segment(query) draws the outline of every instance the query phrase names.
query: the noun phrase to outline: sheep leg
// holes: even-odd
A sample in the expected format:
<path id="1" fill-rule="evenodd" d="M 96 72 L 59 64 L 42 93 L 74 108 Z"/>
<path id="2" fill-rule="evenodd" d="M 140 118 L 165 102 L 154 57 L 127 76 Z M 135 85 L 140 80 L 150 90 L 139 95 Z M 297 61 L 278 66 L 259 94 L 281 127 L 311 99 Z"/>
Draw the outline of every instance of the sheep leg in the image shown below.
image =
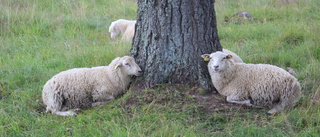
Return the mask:
<path id="1" fill-rule="evenodd" d="M 56 92 L 56 93 L 51 95 L 54 96 L 47 99 L 48 101 L 46 102 L 52 102 L 50 103 L 46 103 L 48 104 L 46 110 L 47 113 L 51 112 L 53 114 L 63 116 L 76 116 L 77 113 L 75 113 L 81 109 L 78 109 L 78 108 L 67 111 L 65 110 L 68 110 L 68 107 L 64 106 L 63 103 L 64 99 L 60 93 L 61 92 Z"/>
<path id="2" fill-rule="evenodd" d="M 254 105 L 252 103 L 252 107 L 257 108 L 264 108 L 266 107 Z"/>
<path id="3" fill-rule="evenodd" d="M 76 109 L 72 109 L 67 111 L 62 110 L 64 111 L 53 111 L 50 113 L 62 116 L 73 116 L 74 117 L 78 114 L 76 113 L 82 109 L 78 108 L 74 108 Z"/>
<path id="4" fill-rule="evenodd" d="M 287 87 L 288 91 L 285 95 L 282 95 L 279 103 L 277 104 L 271 109 L 267 112 L 267 115 L 275 115 L 276 113 L 281 111 L 287 108 L 291 108 L 292 107 L 295 100 L 300 97 L 300 87 L 298 82 L 296 81 L 292 81 L 292 83 L 288 83 Z"/>
<path id="5" fill-rule="evenodd" d="M 272 109 L 267 112 L 267 115 L 272 115 L 276 114 L 276 113 L 281 111 L 285 109 L 284 108 L 281 104 L 277 104 L 277 105 L 272 108 Z"/>
<path id="6" fill-rule="evenodd" d="M 112 96 L 110 96 L 108 97 L 103 100 L 98 102 L 92 103 L 92 107 L 94 107 L 108 103 L 114 100 L 115 98 Z"/>
<path id="7" fill-rule="evenodd" d="M 74 110 L 70 110 L 68 111 L 61 111 L 51 112 L 54 114 L 62 116 L 71 116 L 75 117 L 77 114 Z"/>
<path id="8" fill-rule="evenodd" d="M 252 106 L 252 101 L 253 103 L 252 99 L 245 100 L 241 101 L 239 101 L 239 98 L 234 96 L 227 96 L 226 101 L 230 103 L 234 103 L 247 105 L 248 106 Z"/>

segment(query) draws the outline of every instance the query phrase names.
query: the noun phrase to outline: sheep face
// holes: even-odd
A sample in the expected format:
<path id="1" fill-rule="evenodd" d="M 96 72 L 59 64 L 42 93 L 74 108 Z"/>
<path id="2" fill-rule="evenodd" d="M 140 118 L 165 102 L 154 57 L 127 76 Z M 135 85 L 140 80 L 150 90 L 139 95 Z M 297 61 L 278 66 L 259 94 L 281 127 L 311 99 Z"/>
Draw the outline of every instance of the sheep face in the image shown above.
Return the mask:
<path id="1" fill-rule="evenodd" d="M 230 60 L 232 60 L 232 56 L 230 54 L 226 54 L 222 52 L 218 51 L 218 52 L 213 53 L 209 55 L 207 54 L 202 55 L 202 56 L 205 60 L 209 58 L 210 60 L 209 65 L 208 63 L 209 70 L 210 68 L 213 72 L 217 73 L 226 69 L 229 67 Z"/>
<path id="2" fill-rule="evenodd" d="M 112 22 L 109 28 L 109 31 L 111 35 L 111 37 L 113 40 L 117 38 L 120 33 L 120 31 L 118 27 L 117 26 L 116 22 Z"/>
<path id="3" fill-rule="evenodd" d="M 115 67 L 115 69 L 121 69 L 122 72 L 127 75 L 131 75 L 140 76 L 142 74 L 142 70 L 141 69 L 136 63 L 133 57 L 125 56 L 126 57 L 122 57 L 119 61 Z"/>
<path id="4" fill-rule="evenodd" d="M 117 32 L 111 32 L 111 37 L 114 41 L 118 36 L 120 34 Z"/>

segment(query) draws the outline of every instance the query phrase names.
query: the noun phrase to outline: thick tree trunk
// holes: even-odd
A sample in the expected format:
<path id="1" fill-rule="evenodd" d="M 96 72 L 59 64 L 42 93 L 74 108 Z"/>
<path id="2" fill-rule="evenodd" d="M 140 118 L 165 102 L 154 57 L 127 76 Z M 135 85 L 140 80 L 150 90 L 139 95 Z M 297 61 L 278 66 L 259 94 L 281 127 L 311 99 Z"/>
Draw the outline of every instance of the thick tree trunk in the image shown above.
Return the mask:
<path id="1" fill-rule="evenodd" d="M 218 50 L 222 50 L 217 33 L 216 20 L 214 8 L 214 0 L 138 0 L 138 14 L 135 34 L 131 51 L 132 56 L 136 59 L 137 63 L 140 65 L 144 72 L 143 76 L 137 78 L 135 83 L 145 88 L 153 87 L 159 84 L 168 83 L 182 83 L 194 85 L 198 85 L 208 91 L 213 91 L 214 89 L 207 67 L 207 63 L 200 56 L 205 53 L 210 53 Z"/>

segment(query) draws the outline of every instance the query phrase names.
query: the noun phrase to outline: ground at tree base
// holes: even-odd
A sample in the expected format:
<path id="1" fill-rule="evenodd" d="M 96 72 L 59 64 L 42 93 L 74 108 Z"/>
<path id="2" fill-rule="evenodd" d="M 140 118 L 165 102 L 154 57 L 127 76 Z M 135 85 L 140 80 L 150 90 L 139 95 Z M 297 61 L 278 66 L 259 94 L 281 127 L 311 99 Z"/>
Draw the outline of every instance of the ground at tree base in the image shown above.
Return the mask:
<path id="1" fill-rule="evenodd" d="M 132 94 L 130 94 L 128 99 L 121 103 L 120 107 L 127 108 L 130 106 L 156 105 L 162 105 L 168 107 L 172 109 L 177 109 L 177 111 L 182 111 L 183 107 L 187 105 L 193 104 L 197 107 L 202 108 L 202 111 L 206 114 L 220 113 L 224 113 L 227 115 L 231 115 L 235 113 L 260 113 L 263 117 L 266 113 L 268 109 L 262 109 L 252 108 L 242 105 L 232 103 L 228 103 L 225 99 L 225 97 L 217 93 L 207 93 L 202 89 L 198 87 L 193 87 L 183 84 L 166 84 L 150 89 L 140 89 L 136 87 L 129 90 Z"/>

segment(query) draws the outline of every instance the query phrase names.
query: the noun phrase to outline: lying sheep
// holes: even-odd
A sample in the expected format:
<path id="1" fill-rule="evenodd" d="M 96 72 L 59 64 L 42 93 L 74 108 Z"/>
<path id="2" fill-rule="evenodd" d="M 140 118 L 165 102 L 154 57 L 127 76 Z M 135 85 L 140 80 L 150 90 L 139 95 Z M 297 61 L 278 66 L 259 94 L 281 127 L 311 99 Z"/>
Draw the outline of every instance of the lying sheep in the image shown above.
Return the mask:
<path id="1" fill-rule="evenodd" d="M 289 108 L 293 106 L 295 100 L 299 99 L 300 95 L 300 85 L 297 79 L 285 70 L 275 66 L 266 64 L 255 64 L 235 63 L 232 55 L 221 52 L 214 52 L 216 53 L 202 55 L 203 58 L 210 56 L 210 61 L 208 67 L 213 84 L 221 95 L 226 96 L 226 101 L 233 103 L 243 104 L 254 107 L 263 108 L 267 108 L 271 109 L 267 112 L 268 115 L 272 115 L 285 109 Z"/>
<path id="2" fill-rule="evenodd" d="M 111 35 L 112 40 L 117 38 L 119 34 L 122 34 L 122 40 L 127 41 L 131 41 L 134 35 L 135 30 L 135 26 L 136 22 L 135 20 L 131 20 L 119 19 L 119 20 L 112 22 L 109 28 L 109 31 Z"/>
<path id="3" fill-rule="evenodd" d="M 142 72 L 139 66 L 135 62 L 134 58 L 127 56 L 121 58 L 119 57 L 113 60 L 108 66 L 104 66 L 89 68 L 76 68 L 61 72 L 53 77 L 45 83 L 42 93 L 43 102 L 46 106 L 46 112 L 50 112 L 53 114 L 64 116 L 75 116 L 76 112 L 73 110 L 78 110 L 81 108 L 86 108 L 93 107 L 98 105 L 107 103 L 111 101 L 116 97 L 124 92 L 128 87 L 130 83 L 132 75 L 139 76 Z"/>

